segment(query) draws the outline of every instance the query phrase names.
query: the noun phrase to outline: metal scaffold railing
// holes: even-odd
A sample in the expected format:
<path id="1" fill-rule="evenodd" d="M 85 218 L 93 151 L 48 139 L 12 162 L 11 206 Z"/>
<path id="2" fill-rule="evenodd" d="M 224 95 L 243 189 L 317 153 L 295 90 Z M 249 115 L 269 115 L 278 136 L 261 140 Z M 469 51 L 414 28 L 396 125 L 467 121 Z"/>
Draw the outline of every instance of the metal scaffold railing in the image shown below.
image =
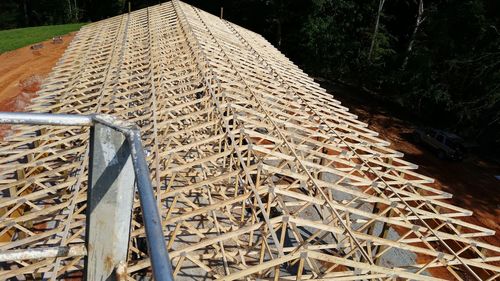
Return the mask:
<path id="1" fill-rule="evenodd" d="M 89 280 L 127 280 L 123 275 L 126 271 L 130 235 L 134 193 L 137 186 L 148 248 L 155 280 L 172 281 L 172 269 L 166 248 L 161 222 L 151 184 L 149 170 L 141 141 L 140 130 L 134 125 L 106 115 L 80 115 L 0 112 L 0 124 L 11 125 L 15 124 L 57 126 L 90 126 L 89 170 L 86 223 L 86 240 L 84 245 L 73 245 L 61 247 L 46 247 L 0 252 L 0 262 L 18 261 L 69 256 L 85 256 L 85 277 Z"/>
<path id="2" fill-rule="evenodd" d="M 92 277 L 89 268 L 108 273 L 118 268 L 129 279 L 165 278 L 157 261 L 165 261 L 165 256 L 155 257 L 160 249 L 168 251 L 174 279 L 179 280 L 493 280 L 500 278 L 500 248 L 487 242 L 494 231 L 466 220 L 473 212 L 450 203 L 451 194 L 437 188 L 432 179 L 418 172 L 418 166 L 407 161 L 385 141 L 261 36 L 179 1 L 172 1 L 86 25 L 78 33 L 28 109 L 32 112 L 85 115 L 93 117 L 68 117 L 65 122 L 86 123 L 86 126 L 14 125 L 0 143 L 0 247 L 0 279 L 56 279 Z M 101 113 L 134 125 L 136 135 L 126 135 L 112 128 Z M 115 189 L 114 183 L 125 186 L 129 191 L 114 193 L 109 200 L 95 189 L 102 184 Z M 109 173 L 105 167 L 116 165 L 133 176 Z M 144 149 L 121 145 L 126 142 L 134 145 L 129 136 L 142 141 Z M 94 264 L 104 253 L 111 253 L 119 258 Z M 102 214 L 108 223 L 87 227 L 96 222 L 93 214 Z M 110 234 L 97 238 L 101 233 L 130 233 L 115 239 Z M 132 192 L 132 182 L 150 187 Z M 31 255 L 31 260 L 15 260 L 23 255 Z M 150 222 L 154 224 L 156 234 L 152 236 Z M 142 171 L 131 172 L 135 167 L 143 167 Z M 93 246 L 97 239 L 102 247 Z"/>

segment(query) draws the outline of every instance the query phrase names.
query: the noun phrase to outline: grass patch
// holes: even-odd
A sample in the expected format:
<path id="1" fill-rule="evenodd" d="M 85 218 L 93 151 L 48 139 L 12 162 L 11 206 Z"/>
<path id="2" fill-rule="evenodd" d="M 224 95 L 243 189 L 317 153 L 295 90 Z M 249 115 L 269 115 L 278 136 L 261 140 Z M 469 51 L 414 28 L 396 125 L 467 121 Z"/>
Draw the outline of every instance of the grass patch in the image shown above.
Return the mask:
<path id="1" fill-rule="evenodd" d="M 48 26 L 30 27 L 26 28 L 12 29 L 0 31 L 0 54 L 5 52 L 26 46 L 52 38 L 52 37 L 66 34 L 70 32 L 79 30 L 85 23 L 74 23 L 76 24 L 53 25 Z"/>

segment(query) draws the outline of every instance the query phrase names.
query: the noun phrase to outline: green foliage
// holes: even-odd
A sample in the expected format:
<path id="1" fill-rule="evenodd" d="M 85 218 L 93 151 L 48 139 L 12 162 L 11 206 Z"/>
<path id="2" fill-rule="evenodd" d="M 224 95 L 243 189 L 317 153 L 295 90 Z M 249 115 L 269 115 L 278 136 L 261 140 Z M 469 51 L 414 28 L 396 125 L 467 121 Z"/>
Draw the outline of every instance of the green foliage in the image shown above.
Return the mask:
<path id="1" fill-rule="evenodd" d="M 407 96 L 404 105 L 428 116 L 433 119 L 440 119 L 445 121 L 443 125 L 464 133 L 493 143 L 500 140 L 500 35 L 497 30 L 498 22 L 498 14 L 494 16 L 489 15 L 484 1 L 437 1 L 428 8 L 427 19 L 419 36 L 414 51 L 411 55 L 407 70 L 401 76 L 400 80 L 406 82 L 402 92 Z M 439 118 L 443 116 L 448 116 L 448 118 Z"/>
<path id="2" fill-rule="evenodd" d="M 378 5 L 379 1 L 336 0 L 314 0 L 301 31 L 303 53 L 302 62 L 311 73 L 318 75 L 350 80 L 362 86 L 384 93 L 385 97 L 418 114 L 425 121 L 436 127 L 446 127 L 477 139 L 492 143 L 500 139 L 500 5 L 493 0 L 444 0 L 424 1 L 424 22 L 420 25 L 414 38 L 411 35 L 415 26 L 418 1 L 394 0 L 387 0 L 381 15 L 380 23 L 371 62 L 367 57 L 373 33 Z M 413 39 L 413 47 L 410 53 L 406 50 Z M 403 67 L 403 62 L 408 56 L 408 64 Z"/>
<path id="3" fill-rule="evenodd" d="M 367 9 L 371 10 L 369 5 L 364 5 L 362 1 L 326 0 L 315 0 L 313 3 L 312 11 L 308 16 L 301 31 L 304 35 L 302 45 L 306 50 L 312 61 L 311 62 L 317 71 L 328 74 L 333 73 L 343 74 L 358 70 L 361 65 L 362 67 L 367 56 L 367 51 L 366 47 L 370 40 L 370 34 L 371 26 L 362 14 L 370 13 Z"/>
<path id="4" fill-rule="evenodd" d="M 49 39 L 55 36 L 66 34 L 70 32 L 78 30 L 85 23 L 77 23 L 75 24 L 58 25 L 48 26 L 33 27 L 27 28 L 13 29 L 0 31 L 0 53 L 26 46 Z"/>
<path id="5" fill-rule="evenodd" d="M 419 0 L 386 0 L 381 14 L 371 59 L 368 59 L 380 0 L 243 0 L 239 1 L 223 0 L 184 0 L 188 3 L 219 16 L 220 7 L 224 7 L 224 18 L 264 35 L 272 43 L 311 74 L 347 80 L 380 93 L 388 100 L 396 102 L 402 107 L 419 115 L 420 119 L 435 127 L 447 127 L 498 146 L 500 137 L 500 0 L 424 0 L 423 22 L 413 37 Z M 1 0 L 0 5 L 0 29 L 104 19 L 127 11 L 129 0 Z M 16 34 L 15 38 L 0 41 L 3 46 L 11 44 L 16 40 L 27 41 L 6 48 L 25 45 L 48 38 L 52 35 L 31 39 Z M 132 0 L 132 10 L 156 4 L 159 0 Z M 411 41 L 413 46 L 408 52 Z"/>
<path id="6" fill-rule="evenodd" d="M 12 1 L 0 1 L 0 29 L 5 28 L 14 28 L 18 26 L 18 15 L 15 11 L 16 11 L 18 7 L 17 3 L 16 3 Z"/>

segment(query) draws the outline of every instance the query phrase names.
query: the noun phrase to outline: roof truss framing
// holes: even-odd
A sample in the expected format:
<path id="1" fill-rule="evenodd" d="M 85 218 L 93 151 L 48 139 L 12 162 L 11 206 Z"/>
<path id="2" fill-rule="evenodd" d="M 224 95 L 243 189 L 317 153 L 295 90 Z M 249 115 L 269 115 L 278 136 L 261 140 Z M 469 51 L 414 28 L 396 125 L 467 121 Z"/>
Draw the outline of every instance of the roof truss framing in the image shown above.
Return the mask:
<path id="1" fill-rule="evenodd" d="M 349 280 L 363 279 L 388 280 L 400 278 L 418 280 L 458 279 L 494 280 L 499 277 L 499 248 L 481 241 L 482 237 L 494 234 L 491 230 L 462 221 L 460 217 L 472 215 L 470 211 L 445 203 L 451 195 L 431 187 L 433 180 L 414 171 L 417 167 L 401 158 L 402 154 L 394 150 L 309 77 L 260 36 L 181 2 L 173 1 L 82 27 L 29 110 L 39 112 L 92 114 L 109 114 L 137 123 L 141 128 L 169 252 L 177 279 L 274 280 L 328 279 Z M 88 152 L 88 129 L 32 126 L 17 126 L 0 148 L 0 251 L 53 246 L 81 245 L 84 241 Z M 81 275 L 83 264 L 82 255 L 49 259 L 1 262 L 0 279 L 62 278 Z M 132 279 L 150 273 L 139 203 L 136 198 L 129 251 L 128 274 Z"/>

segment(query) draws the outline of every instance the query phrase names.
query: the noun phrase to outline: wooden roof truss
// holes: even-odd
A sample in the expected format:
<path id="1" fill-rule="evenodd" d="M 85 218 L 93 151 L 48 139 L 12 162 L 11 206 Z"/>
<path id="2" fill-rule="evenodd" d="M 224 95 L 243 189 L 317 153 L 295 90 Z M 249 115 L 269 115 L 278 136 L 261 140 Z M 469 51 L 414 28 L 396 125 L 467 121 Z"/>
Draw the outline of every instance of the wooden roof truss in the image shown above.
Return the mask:
<path id="1" fill-rule="evenodd" d="M 84 26 L 78 33 L 30 107 L 30 111 L 41 112 L 89 114 L 95 113 L 109 114 L 138 124 L 141 128 L 169 252 L 177 279 L 266 280 L 336 279 L 341 280 L 437 280 L 441 278 L 463 280 L 493 280 L 499 277 L 499 248 L 481 241 L 482 237 L 495 234 L 491 230 L 460 220 L 472 212 L 445 202 L 452 195 L 431 187 L 432 179 L 415 172 L 416 166 L 402 159 L 402 154 L 394 150 L 322 88 L 259 35 L 178 1 L 173 1 Z M 80 245 L 84 243 L 88 152 L 88 129 L 16 125 L 0 147 L 0 252 L 49 246 Z M 80 276 L 84 257 L 77 255 L 47 259 L 0 262 L 0 279 L 15 278 L 23 280 Z M 136 199 L 129 252 L 128 275 L 132 280 L 150 271 L 139 204 Z M 386 256 L 414 254 L 407 264 L 389 264 Z"/>

